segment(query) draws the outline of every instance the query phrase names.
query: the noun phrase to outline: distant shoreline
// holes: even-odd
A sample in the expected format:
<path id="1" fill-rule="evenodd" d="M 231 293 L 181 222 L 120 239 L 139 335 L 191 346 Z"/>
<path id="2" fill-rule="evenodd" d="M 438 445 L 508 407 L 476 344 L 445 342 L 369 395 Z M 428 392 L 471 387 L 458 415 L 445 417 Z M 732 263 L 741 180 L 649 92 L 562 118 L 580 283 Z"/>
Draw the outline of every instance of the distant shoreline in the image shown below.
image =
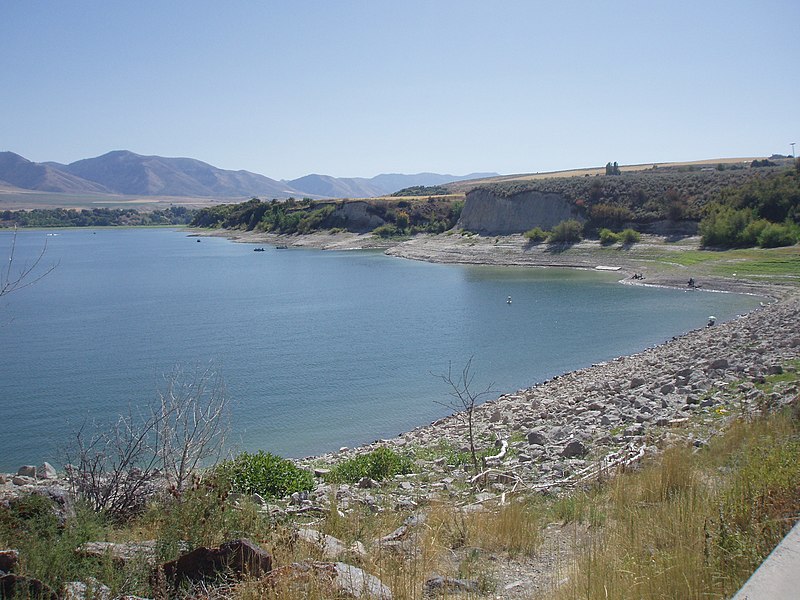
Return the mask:
<path id="1" fill-rule="evenodd" d="M 566 248 L 553 248 L 544 243 L 532 244 L 521 235 L 489 236 L 453 234 L 420 234 L 411 238 L 387 239 L 372 235 L 347 232 L 330 233 L 324 232 L 303 235 L 225 230 L 206 230 L 189 228 L 190 235 L 226 238 L 234 242 L 338 251 L 371 249 L 384 250 L 387 255 L 420 261 L 446 264 L 572 268 L 593 270 L 602 265 L 619 267 L 620 282 L 627 284 L 686 289 L 689 277 L 697 281 L 699 291 L 716 291 L 747 294 L 779 299 L 791 291 L 786 286 L 766 280 L 726 277 L 704 272 L 701 265 L 691 268 L 667 261 L 652 259 L 652 251 L 678 253 L 700 249 L 699 237 L 686 238 L 675 244 L 667 244 L 658 236 L 643 236 L 642 242 L 625 249 L 603 247 L 596 241 L 585 240 Z M 644 279 L 632 279 L 633 274 L 642 274 Z"/>

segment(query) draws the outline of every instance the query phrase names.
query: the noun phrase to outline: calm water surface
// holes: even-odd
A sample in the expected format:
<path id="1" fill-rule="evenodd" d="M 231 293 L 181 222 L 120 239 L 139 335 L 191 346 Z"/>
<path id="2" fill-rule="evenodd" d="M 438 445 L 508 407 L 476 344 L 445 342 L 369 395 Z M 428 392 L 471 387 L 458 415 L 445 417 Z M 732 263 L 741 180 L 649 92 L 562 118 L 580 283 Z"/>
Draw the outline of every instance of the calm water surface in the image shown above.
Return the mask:
<path id="1" fill-rule="evenodd" d="M 234 444 L 241 449 L 264 449 L 288 456 L 304 456 L 394 435 L 444 416 L 448 390 L 431 373 L 446 371 L 450 360 L 457 369 L 472 355 L 477 387 L 493 383 L 498 393 L 525 387 L 566 371 L 640 350 L 702 325 L 709 314 L 728 320 L 758 304 L 757 297 L 622 286 L 613 274 L 570 270 L 437 265 L 392 258 L 377 252 L 328 252 L 290 249 L 253 252 L 252 246 L 215 238 L 191 238 L 181 231 L 133 229 L 127 230 L 76 230 L 20 232 L 17 242 L 17 266 L 34 256 L 47 240 L 46 262 L 59 266 L 37 284 L 0 299 L 0 401 L 3 407 L 0 470 L 15 470 L 20 464 L 58 460 L 57 449 L 86 416 L 103 421 L 154 398 L 165 374 L 178 364 L 191 368 L 213 361 L 222 371 L 233 406 Z M 11 244 L 11 232 L 1 231 L 0 249 L 5 257 Z"/>

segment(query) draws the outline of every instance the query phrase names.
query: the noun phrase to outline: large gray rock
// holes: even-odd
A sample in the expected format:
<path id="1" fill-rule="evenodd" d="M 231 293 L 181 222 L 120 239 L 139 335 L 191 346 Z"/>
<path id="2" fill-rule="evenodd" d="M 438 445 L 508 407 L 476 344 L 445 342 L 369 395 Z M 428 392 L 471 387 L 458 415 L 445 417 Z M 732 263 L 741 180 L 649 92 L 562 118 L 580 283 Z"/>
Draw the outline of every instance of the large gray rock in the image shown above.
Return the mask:
<path id="1" fill-rule="evenodd" d="M 141 542 L 116 543 L 110 542 L 87 542 L 83 544 L 76 549 L 76 553 L 82 556 L 102 559 L 108 557 L 116 564 L 121 567 L 130 562 L 142 559 L 149 563 L 154 563 L 157 554 L 155 541 L 145 541 Z"/>
<path id="2" fill-rule="evenodd" d="M 527 440 L 529 445 L 538 445 L 545 446 L 550 440 L 542 432 L 538 431 L 532 431 L 527 434 Z"/>
<path id="3" fill-rule="evenodd" d="M 176 588 L 184 582 L 197 582 L 214 577 L 222 571 L 228 572 L 238 577 L 247 576 L 258 577 L 268 574 L 272 569 L 272 558 L 270 554 L 249 540 L 245 539 L 238 539 L 223 544 L 216 548 L 199 547 L 175 560 L 162 564 L 159 568 L 167 581 Z"/>
<path id="4" fill-rule="evenodd" d="M 67 582 L 62 586 L 61 600 L 110 600 L 111 596 L 111 589 L 93 577 L 89 577 L 86 582 L 78 581 Z"/>
<path id="5" fill-rule="evenodd" d="M 36 472 L 36 476 L 40 479 L 56 479 L 58 475 L 56 469 L 48 462 L 44 462 L 43 465 L 38 468 Z"/>
<path id="6" fill-rule="evenodd" d="M 36 467 L 32 465 L 23 465 L 18 469 L 17 474 L 19 476 L 34 478 L 36 478 Z"/>
<path id="7" fill-rule="evenodd" d="M 346 597 L 367 600 L 392 600 L 392 592 L 381 580 L 361 569 L 342 562 L 327 562 L 303 561 L 276 568 L 269 575 L 268 579 L 278 594 L 299 597 L 313 590 L 324 597 Z"/>
<path id="8" fill-rule="evenodd" d="M 710 362 L 708 368 L 711 369 L 725 369 L 729 367 L 729 363 L 728 359 L 723 358 L 719 358 Z"/>
<path id="9" fill-rule="evenodd" d="M 381 580 L 361 569 L 345 563 L 337 562 L 334 565 L 336 576 L 334 582 L 341 592 L 358 599 L 391 600 L 393 596 L 389 588 L 383 584 Z"/>
<path id="10" fill-rule="evenodd" d="M 321 549 L 323 558 L 327 560 L 335 560 L 348 553 L 361 557 L 367 554 L 362 544 L 356 542 L 349 547 L 343 542 L 337 538 L 312 529 L 302 528 L 297 530 L 297 539 L 309 544 L 316 546 Z"/>
<path id="11" fill-rule="evenodd" d="M 585 445 L 579 440 L 575 439 L 569 441 L 561 453 L 561 456 L 568 458 L 582 457 L 586 455 L 588 451 Z"/>

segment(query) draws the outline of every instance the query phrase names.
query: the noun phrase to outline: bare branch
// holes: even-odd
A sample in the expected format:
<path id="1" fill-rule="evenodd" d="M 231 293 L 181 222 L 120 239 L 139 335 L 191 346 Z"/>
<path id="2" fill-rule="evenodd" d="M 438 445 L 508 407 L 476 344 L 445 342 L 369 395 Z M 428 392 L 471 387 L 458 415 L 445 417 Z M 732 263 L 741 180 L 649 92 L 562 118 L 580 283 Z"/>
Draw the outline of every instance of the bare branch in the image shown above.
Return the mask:
<path id="1" fill-rule="evenodd" d="M 12 239 L 8 261 L 4 268 L 0 274 L 0 297 L 4 296 L 34 284 L 46 276 L 56 268 L 56 264 L 51 265 L 37 274 L 36 272 L 39 268 L 47 249 L 47 241 L 46 239 L 41 251 L 33 262 L 29 265 L 25 265 L 15 273 L 13 269 L 15 258 L 17 235 L 17 229 L 15 225 Z"/>
<path id="2" fill-rule="evenodd" d="M 477 392 L 473 390 L 474 373 L 472 369 L 472 363 L 473 357 L 470 357 L 458 376 L 453 378 L 452 362 L 448 363 L 448 370 L 446 374 L 432 374 L 443 381 L 450 389 L 448 393 L 452 399 L 447 402 L 435 402 L 454 411 L 454 416 L 466 425 L 473 469 L 476 474 L 479 469 L 479 463 L 475 446 L 474 423 L 474 411 L 480 399 L 487 395 L 494 393 L 493 383 L 488 385 L 484 390 Z"/>

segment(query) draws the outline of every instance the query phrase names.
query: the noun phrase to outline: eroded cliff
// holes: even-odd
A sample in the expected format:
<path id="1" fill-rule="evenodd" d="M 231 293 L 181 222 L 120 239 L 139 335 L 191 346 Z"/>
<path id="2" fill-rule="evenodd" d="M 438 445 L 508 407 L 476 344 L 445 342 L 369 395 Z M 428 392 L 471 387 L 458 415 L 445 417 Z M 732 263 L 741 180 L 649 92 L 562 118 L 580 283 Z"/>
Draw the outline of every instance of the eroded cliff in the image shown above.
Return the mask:
<path id="1" fill-rule="evenodd" d="M 560 222 L 570 219 L 584 220 L 576 206 L 560 194 L 529 191 L 506 197 L 490 190 L 478 188 L 469 192 L 466 196 L 465 204 L 458 223 L 460 228 L 488 235 L 503 235 L 524 232 L 537 226 L 549 231 Z"/>

